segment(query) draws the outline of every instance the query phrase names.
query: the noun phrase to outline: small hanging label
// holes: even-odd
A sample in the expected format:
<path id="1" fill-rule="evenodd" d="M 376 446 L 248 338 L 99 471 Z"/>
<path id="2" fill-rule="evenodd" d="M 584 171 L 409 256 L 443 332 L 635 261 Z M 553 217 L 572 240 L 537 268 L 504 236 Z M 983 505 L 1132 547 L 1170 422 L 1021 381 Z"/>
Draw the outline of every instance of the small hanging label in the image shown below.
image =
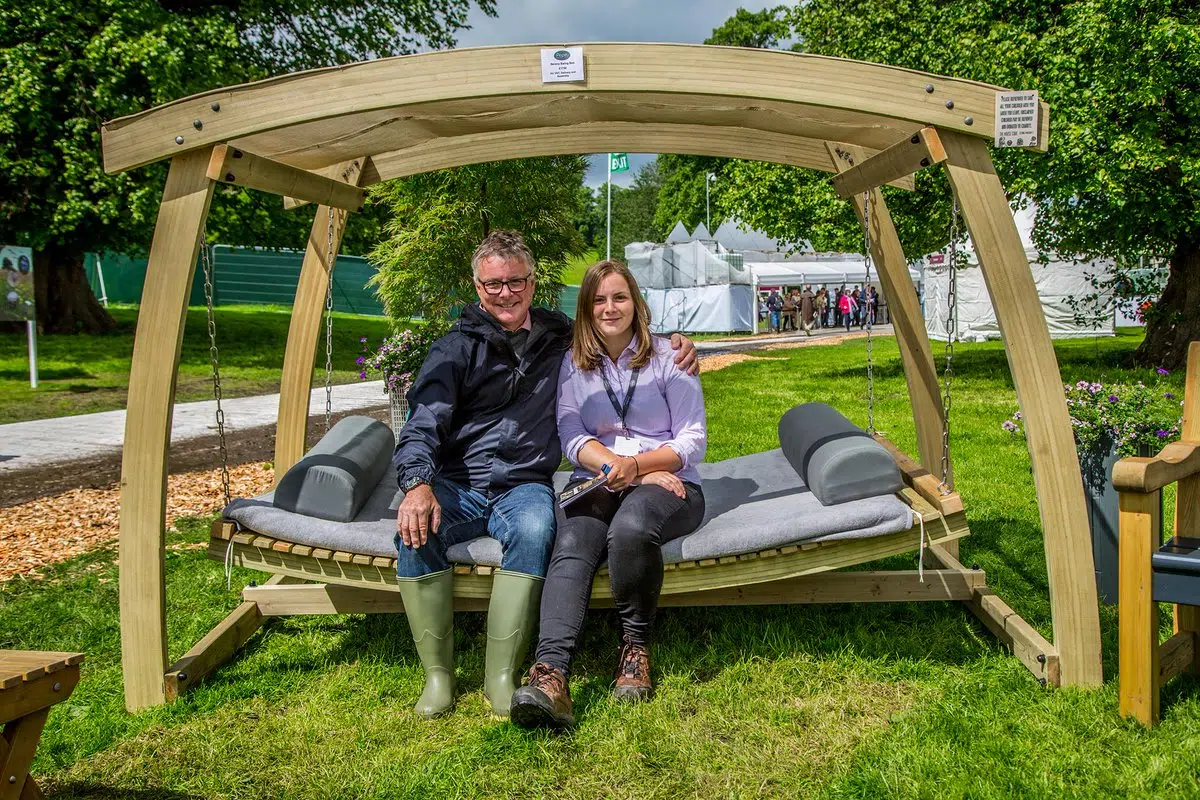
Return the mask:
<path id="1" fill-rule="evenodd" d="M 995 147 L 1033 147 L 1038 145 L 1039 100 L 1037 90 L 1010 92 L 997 92 L 995 104 Z"/>
<path id="2" fill-rule="evenodd" d="M 541 48 L 541 67 L 543 83 L 560 82 L 583 82 L 585 78 L 583 50 L 582 45 L 573 47 L 547 48 Z"/>

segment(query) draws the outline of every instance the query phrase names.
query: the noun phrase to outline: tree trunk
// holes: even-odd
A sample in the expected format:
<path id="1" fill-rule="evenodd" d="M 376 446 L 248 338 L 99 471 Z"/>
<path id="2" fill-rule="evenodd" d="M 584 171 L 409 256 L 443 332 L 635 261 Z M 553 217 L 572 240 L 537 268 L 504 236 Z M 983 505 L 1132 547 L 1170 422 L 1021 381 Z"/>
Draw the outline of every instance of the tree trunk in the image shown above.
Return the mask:
<path id="1" fill-rule="evenodd" d="M 1145 338 L 1137 353 L 1138 360 L 1148 366 L 1162 367 L 1172 370 L 1185 368 L 1188 343 L 1200 339 L 1200 240 L 1189 239 L 1178 243 L 1171 260 L 1167 284 L 1161 297 L 1148 317 Z"/>
<path id="2" fill-rule="evenodd" d="M 84 265 L 84 254 L 51 245 L 35 253 L 35 297 L 38 321 L 44 331 L 51 333 L 108 333 L 117 327 L 115 321 L 101 305 L 89 285 Z"/>

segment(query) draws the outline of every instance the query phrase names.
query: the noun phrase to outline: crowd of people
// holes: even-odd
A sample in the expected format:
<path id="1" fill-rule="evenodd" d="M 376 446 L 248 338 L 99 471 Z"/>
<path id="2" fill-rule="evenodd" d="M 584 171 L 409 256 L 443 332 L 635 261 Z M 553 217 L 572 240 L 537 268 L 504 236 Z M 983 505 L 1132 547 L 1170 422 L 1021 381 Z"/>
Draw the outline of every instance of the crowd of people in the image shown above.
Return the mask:
<path id="1" fill-rule="evenodd" d="M 844 327 L 848 332 L 853 325 L 863 329 L 869 321 L 872 325 L 879 323 L 879 296 L 873 285 L 868 284 L 865 289 L 855 286 L 849 290 L 844 287 L 837 287 L 832 294 L 828 288 L 823 286 L 814 291 L 807 285 L 801 290 L 793 287 L 782 295 L 778 289 L 772 289 L 761 302 L 769 332 L 778 333 L 803 331 L 810 335 L 814 329 Z"/>

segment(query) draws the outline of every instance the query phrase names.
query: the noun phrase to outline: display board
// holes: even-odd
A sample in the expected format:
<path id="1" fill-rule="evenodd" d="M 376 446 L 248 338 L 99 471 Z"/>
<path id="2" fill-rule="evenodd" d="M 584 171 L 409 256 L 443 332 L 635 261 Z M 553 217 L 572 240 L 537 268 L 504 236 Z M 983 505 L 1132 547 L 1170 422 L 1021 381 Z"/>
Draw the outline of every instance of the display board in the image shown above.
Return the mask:
<path id="1" fill-rule="evenodd" d="M 0 273 L 3 277 L 2 286 L 3 298 L 0 302 L 0 321 L 34 321 L 36 317 L 34 294 L 32 248 L 9 246 L 0 246 Z"/>

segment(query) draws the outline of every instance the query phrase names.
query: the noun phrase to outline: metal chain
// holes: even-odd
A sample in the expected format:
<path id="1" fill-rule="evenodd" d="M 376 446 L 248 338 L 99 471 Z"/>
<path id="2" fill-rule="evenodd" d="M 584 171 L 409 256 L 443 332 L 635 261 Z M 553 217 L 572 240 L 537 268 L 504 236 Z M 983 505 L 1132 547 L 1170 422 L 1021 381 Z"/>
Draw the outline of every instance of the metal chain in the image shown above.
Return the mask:
<path id="1" fill-rule="evenodd" d="M 207 314 L 207 327 L 210 344 L 210 357 L 212 372 L 213 395 L 216 403 L 216 418 L 219 446 L 221 473 L 221 483 L 224 506 L 228 506 L 231 500 L 228 456 L 222 400 L 222 391 L 214 310 L 214 276 L 211 249 L 204 234 L 202 232 L 201 256 L 204 284 L 204 291 Z"/>
<path id="2" fill-rule="evenodd" d="M 862 297 L 862 311 L 866 316 L 866 344 L 868 419 L 867 434 L 875 434 L 874 411 L 875 393 L 874 389 L 873 360 L 873 345 L 871 311 L 868 298 L 868 289 L 871 279 L 872 266 L 871 253 L 869 192 L 864 192 L 863 199 L 864 259 L 866 273 Z"/>
<path id="3" fill-rule="evenodd" d="M 957 245 L 959 208 L 956 194 L 953 198 L 950 231 L 950 247 L 948 263 L 948 284 L 947 297 L 945 357 L 942 400 L 943 412 L 941 478 L 938 488 L 941 495 L 949 495 L 953 490 L 949 464 L 950 438 L 950 428 L 952 397 L 954 342 L 956 337 L 958 320 L 956 296 L 957 286 Z"/>
<path id="4" fill-rule="evenodd" d="M 327 244 L 326 263 L 327 279 L 324 314 L 325 318 L 325 354 L 326 358 L 325 367 L 325 431 L 328 432 L 331 426 L 332 408 L 332 370 L 333 332 L 333 277 L 334 261 L 336 257 L 334 241 L 335 216 L 339 211 L 332 207 L 327 207 L 328 212 L 327 221 Z"/>

